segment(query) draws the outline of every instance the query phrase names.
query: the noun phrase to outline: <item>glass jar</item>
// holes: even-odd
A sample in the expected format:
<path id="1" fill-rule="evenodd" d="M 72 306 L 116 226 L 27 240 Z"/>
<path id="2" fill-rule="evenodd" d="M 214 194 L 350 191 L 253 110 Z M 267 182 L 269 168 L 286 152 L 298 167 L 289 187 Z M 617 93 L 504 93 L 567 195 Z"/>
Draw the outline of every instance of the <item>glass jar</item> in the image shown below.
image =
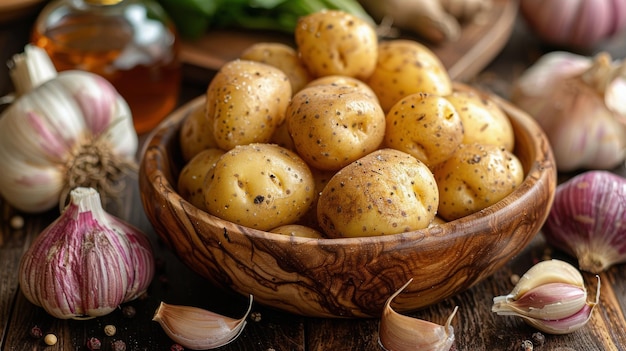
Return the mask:
<path id="1" fill-rule="evenodd" d="M 176 106 L 179 96 L 181 80 L 181 65 L 179 59 L 179 42 L 173 23 L 159 4 L 151 0 L 54 0 L 45 6 L 35 22 L 31 38 L 32 43 L 46 50 L 58 71 L 77 69 L 93 72 L 109 80 L 126 100 L 131 110 L 136 131 L 140 134 L 150 131 Z"/>

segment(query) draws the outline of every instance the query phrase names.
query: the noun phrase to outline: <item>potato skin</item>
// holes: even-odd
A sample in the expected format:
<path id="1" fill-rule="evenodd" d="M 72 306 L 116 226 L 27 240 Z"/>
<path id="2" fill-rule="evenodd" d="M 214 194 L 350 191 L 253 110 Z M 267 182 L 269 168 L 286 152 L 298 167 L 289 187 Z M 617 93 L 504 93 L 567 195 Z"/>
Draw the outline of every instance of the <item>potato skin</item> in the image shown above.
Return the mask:
<path id="1" fill-rule="evenodd" d="M 288 129 L 298 153 L 310 166 L 323 170 L 337 170 L 367 154 L 377 149 L 383 141 L 385 130 L 385 116 L 379 104 L 375 99 L 358 88 L 349 86 L 327 85 L 316 85 L 304 89 L 294 95 L 287 108 L 286 117 L 288 125 Z"/>
<path id="2" fill-rule="evenodd" d="M 240 59 L 261 62 L 273 66 L 282 70 L 289 78 L 292 88 L 292 94 L 300 90 L 309 82 L 314 78 L 300 59 L 296 50 L 285 44 L 274 42 L 263 42 L 254 44 L 249 47 L 240 55 Z"/>
<path id="3" fill-rule="evenodd" d="M 463 125 L 460 118 L 453 105 L 444 97 L 422 93 L 416 93 L 405 97 L 395 104 L 386 115 L 385 146 L 406 152 L 423 162 L 430 168 L 437 164 L 446 160 L 462 142 L 464 135 Z"/>
<path id="4" fill-rule="evenodd" d="M 348 165 L 334 175 L 321 193 L 317 207 L 318 222 L 326 236 L 331 238 L 388 235 L 426 228 L 436 215 L 439 198 L 437 185 L 431 172 L 426 165 L 407 153 L 392 149 L 380 149 Z"/>
<path id="5" fill-rule="evenodd" d="M 444 219 L 450 221 L 472 214 L 498 202 L 509 194 L 522 183 L 524 176 L 523 166 L 516 156 L 502 147 L 475 143 L 473 144 L 461 144 L 452 156 L 442 163 L 436 166 L 433 171 L 439 190 L 440 199 L 438 211 L 438 215 Z"/>
<path id="6" fill-rule="evenodd" d="M 220 148 L 226 151 L 238 145 L 269 142 L 277 128 L 284 120 L 286 107 L 291 97 L 291 84 L 284 72 L 277 68 L 260 62 L 241 60 L 233 60 L 225 64 L 216 74 L 209 84 L 206 94 L 206 101 L 207 117 L 212 124 L 215 141 Z"/>
<path id="7" fill-rule="evenodd" d="M 184 161 L 188 162 L 197 154 L 203 150 L 218 147 L 213 134 L 213 128 L 206 114 L 206 107 L 204 104 L 191 111 L 191 112 L 184 120 L 181 125 L 179 136 L 182 156 Z"/>
<path id="8" fill-rule="evenodd" d="M 507 150 L 512 152 L 514 147 L 514 132 L 510 121 L 506 115 L 495 102 L 484 97 L 474 91 L 467 91 L 456 91 L 446 97 L 453 105 L 457 111 L 463 123 L 465 134 L 463 139 L 463 143 L 468 144 L 476 143 L 502 146 Z"/>
<path id="9" fill-rule="evenodd" d="M 378 58 L 376 66 L 370 77 L 365 81 L 377 95 L 383 109 L 386 113 L 394 104 L 407 95 L 420 92 L 444 96 L 452 94 L 452 82 L 445 67 L 437 56 L 425 46 L 414 41 L 401 39 L 382 41 L 378 47 Z"/>
<path id="10" fill-rule="evenodd" d="M 296 224 L 287 224 L 270 230 L 271 233 L 281 234 L 281 235 L 302 237 L 306 238 L 319 239 L 324 238 L 323 234 L 313 228 L 304 225 Z"/>
<path id="11" fill-rule="evenodd" d="M 254 143 L 235 147 L 224 154 L 217 162 L 211 175 L 207 177 L 204 190 L 205 205 L 209 213 L 226 220 L 248 227 L 266 231 L 279 226 L 295 222 L 308 211 L 315 198 L 315 187 L 314 180 L 308 165 L 295 153 L 277 145 Z"/>
<path id="12" fill-rule="evenodd" d="M 301 60 L 314 77 L 319 77 L 329 75 L 343 75 L 363 79 L 370 76 L 376 65 L 378 46 L 378 39 L 374 27 L 362 19 L 349 13 L 333 10 L 323 10 L 300 18 L 294 31 L 296 46 Z"/>
<path id="13" fill-rule="evenodd" d="M 204 195 L 203 193 L 204 189 L 205 178 L 213 169 L 217 161 L 225 152 L 218 148 L 210 148 L 201 151 L 197 154 L 188 162 L 184 166 L 179 175 L 177 186 L 178 193 L 186 200 L 198 208 L 206 211 Z"/>

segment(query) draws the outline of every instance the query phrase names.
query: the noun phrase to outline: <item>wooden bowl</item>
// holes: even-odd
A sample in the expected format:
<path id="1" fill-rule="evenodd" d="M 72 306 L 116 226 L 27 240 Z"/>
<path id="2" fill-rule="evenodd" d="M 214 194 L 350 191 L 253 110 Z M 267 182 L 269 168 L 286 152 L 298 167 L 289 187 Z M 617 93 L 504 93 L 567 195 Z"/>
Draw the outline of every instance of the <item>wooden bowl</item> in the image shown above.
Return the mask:
<path id="1" fill-rule="evenodd" d="M 177 177 L 183 165 L 179 145 L 179 131 L 181 123 L 192 111 L 204 104 L 204 97 L 198 97 L 175 112 L 151 134 L 144 148 L 139 177 L 143 206 L 156 232 L 185 264 L 217 286 L 235 291 L 246 296 L 252 294 L 256 302 L 296 314 L 314 317 L 379 317 L 386 299 L 412 277 L 413 281 L 394 301 L 394 308 L 399 311 L 410 312 L 438 302 L 471 287 L 496 271 L 524 248 L 539 231 L 546 218 L 554 197 L 556 182 L 555 162 L 547 138 L 532 118 L 502 99 L 488 95 L 500 105 L 508 115 L 513 125 L 516 139 L 515 152 L 524 166 L 526 176 L 522 184 L 503 200 L 477 213 L 432 228 L 388 236 L 338 239 L 312 239 L 280 235 L 243 227 L 218 218 L 198 209 L 182 198 L 176 191 Z"/>

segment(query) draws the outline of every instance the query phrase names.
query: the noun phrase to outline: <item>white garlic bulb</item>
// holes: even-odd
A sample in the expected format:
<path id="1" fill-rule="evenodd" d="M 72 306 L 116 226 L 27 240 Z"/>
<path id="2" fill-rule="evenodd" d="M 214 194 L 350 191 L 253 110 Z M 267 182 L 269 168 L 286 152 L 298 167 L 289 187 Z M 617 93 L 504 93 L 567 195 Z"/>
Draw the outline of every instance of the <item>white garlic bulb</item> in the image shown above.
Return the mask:
<path id="1" fill-rule="evenodd" d="M 612 169 L 623 163 L 626 158 L 626 61 L 613 61 L 608 53 L 601 53 L 592 58 L 565 52 L 551 52 L 543 56 L 514 83 L 511 100 L 535 119 L 546 133 L 553 150 L 558 170 L 564 172 L 582 169 Z"/>
<path id="2" fill-rule="evenodd" d="M 108 81 L 98 75 L 81 71 L 65 71 L 57 74 L 46 52 L 36 46 L 27 46 L 24 53 L 13 57 L 11 73 L 18 96 L 0 117 L 0 164 L 3 170 L 0 174 L 0 194 L 11 205 L 20 210 L 33 213 L 46 211 L 58 205 L 63 206 L 65 197 L 70 190 L 78 186 L 94 187 L 104 195 L 118 185 L 127 171 L 136 167 L 135 160 L 138 144 L 138 138 L 133 126 L 131 113 L 127 104 Z"/>

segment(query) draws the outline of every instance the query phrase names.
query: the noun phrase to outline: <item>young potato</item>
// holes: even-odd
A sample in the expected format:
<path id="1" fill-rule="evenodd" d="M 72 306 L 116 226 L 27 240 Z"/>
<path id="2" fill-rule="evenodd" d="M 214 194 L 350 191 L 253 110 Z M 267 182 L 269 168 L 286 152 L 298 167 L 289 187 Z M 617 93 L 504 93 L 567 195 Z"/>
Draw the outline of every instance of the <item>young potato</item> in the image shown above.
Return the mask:
<path id="1" fill-rule="evenodd" d="M 393 149 L 380 149 L 348 165 L 331 178 L 319 197 L 317 207 L 318 223 L 329 238 L 387 235 L 427 228 L 436 215 L 439 200 L 438 189 L 433 176 L 427 166 L 409 154 Z"/>
<path id="2" fill-rule="evenodd" d="M 206 92 L 206 102 L 207 116 L 211 122 L 216 143 L 222 150 L 229 150 L 238 145 L 269 142 L 277 128 L 284 120 L 285 109 L 291 98 L 291 84 L 284 72 L 277 68 L 260 62 L 241 60 L 236 60 L 225 63 L 211 81 Z"/>
<path id="3" fill-rule="evenodd" d="M 203 191 L 206 176 L 212 171 L 217 161 L 225 152 L 217 147 L 203 150 L 197 154 L 184 166 L 179 175 L 177 186 L 177 190 L 181 197 L 200 209 L 206 211 Z"/>
<path id="4" fill-rule="evenodd" d="M 320 85 L 325 85 L 348 86 L 356 88 L 361 90 L 365 93 L 372 96 L 372 98 L 378 100 L 378 99 L 374 91 L 364 82 L 356 78 L 338 75 L 330 75 L 328 76 L 320 77 L 313 80 L 308 83 L 306 87 L 310 87 Z"/>
<path id="5" fill-rule="evenodd" d="M 289 236 L 293 236 L 309 238 L 318 239 L 324 238 L 323 234 L 313 228 L 304 225 L 296 224 L 287 224 L 270 230 L 270 232 Z"/>
<path id="6" fill-rule="evenodd" d="M 315 78 L 328 75 L 343 75 L 363 79 L 370 76 L 376 65 L 378 46 L 378 38 L 374 27 L 364 20 L 354 15 L 345 12 L 334 10 L 324 10 L 300 18 L 294 31 L 294 36 L 298 53 L 302 61 Z"/>
<path id="7" fill-rule="evenodd" d="M 445 97 L 430 94 L 417 93 L 406 96 L 391 108 L 386 117 L 385 146 L 406 152 L 423 162 L 430 168 L 448 158 L 462 142 L 464 133 L 463 125 L 459 116 L 454 107 Z"/>
<path id="8" fill-rule="evenodd" d="M 306 88 L 295 94 L 287 108 L 286 116 L 289 132 L 299 155 L 312 167 L 324 170 L 337 170 L 365 155 L 377 149 L 383 140 L 385 127 L 385 116 L 379 104 L 373 97 L 354 87 L 333 85 L 317 85 Z"/>
<path id="9" fill-rule="evenodd" d="M 510 121 L 507 116 L 496 103 L 482 96 L 475 91 L 463 91 L 456 91 L 446 97 L 453 105 L 456 109 L 463 123 L 465 133 L 463 143 L 468 144 L 477 143 L 494 145 L 503 147 L 512 153 L 514 146 L 514 132 Z"/>
<path id="10" fill-rule="evenodd" d="M 471 144 L 461 144 L 450 158 L 435 167 L 433 171 L 439 189 L 440 201 L 438 211 L 438 215 L 449 221 L 463 217 L 493 205 L 508 195 L 523 181 L 524 175 L 523 166 L 516 156 L 502 147 L 475 143 Z"/>
<path id="11" fill-rule="evenodd" d="M 204 189 L 205 205 L 210 214 L 241 225 L 261 230 L 268 230 L 283 225 L 293 223 L 308 211 L 316 196 L 314 180 L 310 170 L 306 163 L 294 152 L 273 144 L 249 144 L 237 146 L 226 152 L 217 162 L 211 174 L 207 176 Z"/>
<path id="12" fill-rule="evenodd" d="M 203 104 L 192 110 L 182 123 L 179 135 L 181 151 L 184 162 L 189 162 L 193 157 L 201 151 L 206 149 L 218 147 L 213 134 L 212 125 L 206 115 L 206 106 Z"/>
<path id="13" fill-rule="evenodd" d="M 263 42 L 254 44 L 249 47 L 240 55 L 240 59 L 261 62 L 273 66 L 282 70 L 289 78 L 292 88 L 292 94 L 300 90 L 309 82 L 313 79 L 312 75 L 308 71 L 306 67 L 300 59 L 296 50 L 286 44 L 274 42 Z"/>
<path id="14" fill-rule="evenodd" d="M 380 42 L 378 49 L 378 58 L 376 67 L 369 78 L 365 81 L 376 94 L 384 111 L 388 112 L 393 105 L 405 96 L 419 92 L 445 96 L 452 93 L 452 82 L 445 67 L 440 60 L 429 48 L 415 41 L 399 39 Z"/>

